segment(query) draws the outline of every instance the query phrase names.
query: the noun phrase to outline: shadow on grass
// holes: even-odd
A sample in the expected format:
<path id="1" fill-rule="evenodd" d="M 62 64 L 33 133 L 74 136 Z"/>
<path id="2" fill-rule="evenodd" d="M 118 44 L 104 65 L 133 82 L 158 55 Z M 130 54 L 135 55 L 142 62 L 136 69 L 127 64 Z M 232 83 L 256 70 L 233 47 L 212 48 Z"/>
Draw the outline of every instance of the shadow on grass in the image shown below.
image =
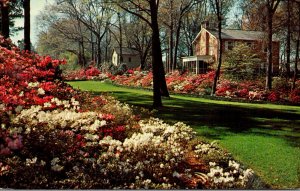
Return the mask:
<path id="1" fill-rule="evenodd" d="M 271 109 L 257 108 L 251 108 L 240 106 L 207 103 L 199 101 L 185 100 L 174 98 L 163 98 L 164 107 L 155 112 L 155 117 L 159 117 L 167 122 L 174 123 L 178 121 L 181 121 L 191 126 L 201 135 L 209 139 L 218 140 L 229 134 L 253 133 L 265 136 L 279 136 L 285 139 L 291 146 L 300 147 L 300 115 L 292 111 L 287 110 L 283 111 Z M 131 92 L 115 91 L 110 94 L 118 99 L 122 102 L 151 109 L 152 105 L 152 96 L 148 95 L 143 95 Z M 94 92 L 96 94 L 101 94 L 100 92 Z"/>

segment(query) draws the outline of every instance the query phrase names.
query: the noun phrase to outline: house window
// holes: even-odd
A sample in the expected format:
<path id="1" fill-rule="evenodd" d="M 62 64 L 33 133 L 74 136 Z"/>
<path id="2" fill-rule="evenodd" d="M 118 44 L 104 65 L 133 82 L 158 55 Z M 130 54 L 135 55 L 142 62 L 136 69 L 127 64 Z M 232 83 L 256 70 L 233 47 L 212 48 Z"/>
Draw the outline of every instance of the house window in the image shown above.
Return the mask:
<path id="1" fill-rule="evenodd" d="M 198 62 L 199 66 L 198 64 L 199 68 L 199 69 L 198 73 L 202 73 L 202 74 L 207 72 L 208 67 L 208 63 L 207 63 L 203 61 L 200 61 Z"/>
<path id="2" fill-rule="evenodd" d="M 234 42 L 230 41 L 226 41 L 225 44 L 225 50 L 232 50 L 234 46 Z"/>
<path id="3" fill-rule="evenodd" d="M 128 60 L 129 64 L 131 61 L 131 57 L 129 57 Z"/>
<path id="4" fill-rule="evenodd" d="M 262 51 L 265 53 L 267 53 L 268 49 L 268 47 L 267 43 L 263 43 L 262 46 Z"/>

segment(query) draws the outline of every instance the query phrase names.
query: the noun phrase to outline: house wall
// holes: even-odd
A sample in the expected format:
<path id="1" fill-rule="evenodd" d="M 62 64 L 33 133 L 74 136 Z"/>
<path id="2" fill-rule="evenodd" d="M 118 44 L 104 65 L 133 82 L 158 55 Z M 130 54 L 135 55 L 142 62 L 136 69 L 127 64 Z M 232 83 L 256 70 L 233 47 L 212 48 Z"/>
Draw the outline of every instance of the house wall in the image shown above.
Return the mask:
<path id="1" fill-rule="evenodd" d="M 125 63 L 127 65 L 128 69 L 136 68 L 140 66 L 141 62 L 141 61 L 138 55 L 123 55 L 123 62 L 121 63 Z M 131 58 L 131 62 L 130 60 Z"/>
<path id="2" fill-rule="evenodd" d="M 218 42 L 216 38 L 205 29 L 202 29 L 200 33 L 200 35 L 195 44 L 195 50 L 194 55 L 209 55 L 213 56 L 215 60 L 217 60 L 218 48 Z"/>
<path id="3" fill-rule="evenodd" d="M 139 59 L 139 55 L 122 55 L 123 59 L 122 63 L 126 64 L 128 68 L 136 68 L 140 66 L 141 62 L 140 57 Z M 116 52 L 115 50 L 112 55 L 112 63 L 114 66 L 118 66 L 119 60 L 119 56 Z"/>
<path id="4" fill-rule="evenodd" d="M 235 40 L 229 39 L 231 40 L 225 39 L 223 39 L 223 44 L 222 49 L 225 54 L 227 52 L 225 43 L 227 42 L 242 43 L 252 43 L 252 48 L 258 55 L 262 61 L 262 62 L 267 63 L 267 58 L 266 45 L 264 41 L 260 41 L 242 40 Z M 276 42 L 273 42 L 273 51 L 272 64 L 273 64 L 272 68 L 272 72 L 276 75 L 279 71 L 279 58 L 280 54 L 279 53 L 280 45 L 278 41 L 274 41 Z"/>

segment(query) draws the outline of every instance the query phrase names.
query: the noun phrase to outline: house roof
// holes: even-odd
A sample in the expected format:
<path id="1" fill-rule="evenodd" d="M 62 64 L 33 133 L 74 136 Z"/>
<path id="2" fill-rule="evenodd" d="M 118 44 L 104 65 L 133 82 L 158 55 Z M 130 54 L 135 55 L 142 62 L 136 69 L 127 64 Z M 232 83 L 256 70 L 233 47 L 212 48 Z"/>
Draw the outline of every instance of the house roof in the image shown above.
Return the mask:
<path id="1" fill-rule="evenodd" d="M 222 39 L 237 40 L 247 40 L 251 41 L 258 40 L 266 39 L 265 37 L 265 33 L 261 31 L 256 31 L 238 30 L 226 29 L 222 29 L 222 33 L 221 35 Z M 218 31 L 216 30 L 212 30 L 204 29 L 206 30 L 210 33 L 217 38 L 218 38 Z M 201 33 L 201 30 L 193 42 L 194 43 L 199 37 Z M 279 40 L 274 37 L 273 36 L 273 41 L 277 41 Z"/>
<path id="2" fill-rule="evenodd" d="M 131 48 L 123 47 L 122 48 L 122 55 L 136 55 L 140 53 L 136 50 Z M 120 49 L 121 48 L 118 47 L 114 48 L 114 52 L 115 50 L 117 54 L 120 54 Z"/>
<path id="3" fill-rule="evenodd" d="M 265 34 L 264 32 L 259 31 L 255 31 L 237 30 L 233 30 L 223 29 L 222 32 L 222 39 L 242 40 L 260 40 L 264 38 Z M 208 31 L 218 38 L 218 32 L 219 31 L 215 30 Z"/>

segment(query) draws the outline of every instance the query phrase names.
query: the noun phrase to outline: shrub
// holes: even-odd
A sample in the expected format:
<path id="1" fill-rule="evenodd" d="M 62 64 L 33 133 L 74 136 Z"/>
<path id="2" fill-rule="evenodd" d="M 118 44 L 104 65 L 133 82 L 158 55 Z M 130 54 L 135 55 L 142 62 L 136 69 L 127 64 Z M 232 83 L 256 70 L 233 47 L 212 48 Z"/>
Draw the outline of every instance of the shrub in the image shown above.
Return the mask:
<path id="1" fill-rule="evenodd" d="M 238 80 L 250 80 L 257 79 L 258 75 L 259 75 L 258 70 L 260 66 L 261 60 L 250 47 L 243 43 L 239 43 L 230 51 L 225 55 L 224 72 L 224 73 L 229 79 Z"/>

